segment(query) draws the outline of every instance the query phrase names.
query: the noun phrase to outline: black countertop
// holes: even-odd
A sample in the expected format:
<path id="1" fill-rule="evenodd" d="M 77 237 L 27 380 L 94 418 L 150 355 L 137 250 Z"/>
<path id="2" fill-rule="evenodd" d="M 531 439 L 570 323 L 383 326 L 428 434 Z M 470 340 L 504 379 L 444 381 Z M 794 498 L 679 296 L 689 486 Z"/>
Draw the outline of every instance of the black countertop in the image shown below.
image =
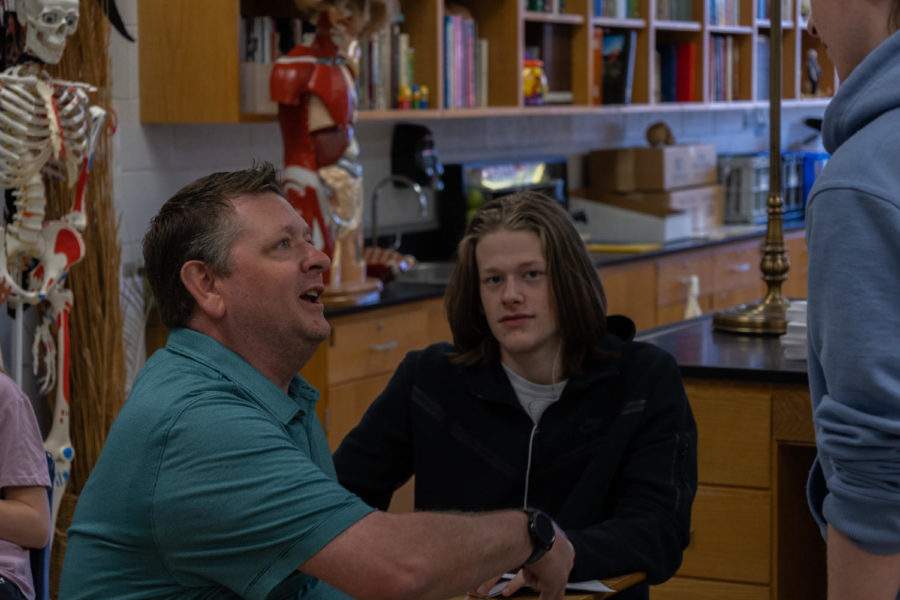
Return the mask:
<path id="1" fill-rule="evenodd" d="M 724 226 L 715 235 L 703 238 L 693 238 L 664 243 L 658 249 L 637 253 L 609 252 L 591 252 L 590 254 L 595 266 L 609 266 L 620 263 L 649 258 L 655 258 L 676 252 L 701 249 L 729 243 L 737 242 L 765 235 L 766 229 L 766 224 L 750 225 Z M 784 232 L 794 231 L 805 227 L 805 221 L 801 219 L 793 219 L 783 222 L 782 228 Z"/>
<path id="2" fill-rule="evenodd" d="M 325 314 L 329 318 L 412 302 L 431 299 L 444 296 L 446 286 L 441 284 L 406 283 L 400 282 L 391 282 L 385 285 L 378 302 L 369 304 L 351 306 L 327 307 Z"/>
<path id="3" fill-rule="evenodd" d="M 766 225 L 755 225 L 751 226 L 724 227 L 723 231 L 730 233 L 712 238 L 701 238 L 684 240 L 663 244 L 660 248 L 650 251 L 635 253 L 601 252 L 590 253 L 595 266 L 610 265 L 645 259 L 654 258 L 677 252 L 700 249 L 757 237 L 765 233 Z M 333 307 L 326 309 L 326 316 L 335 317 L 369 310 L 439 297 L 444 294 L 445 286 L 440 284 L 390 282 L 385 285 L 378 302 L 364 305 Z M 795 230 L 804 227 L 804 221 L 800 220 L 784 221 L 783 228 L 785 232 Z"/>
<path id="4" fill-rule="evenodd" d="M 659 346 L 674 356 L 684 377 L 718 378 L 807 384 L 807 361 L 784 359 L 779 337 L 772 335 L 749 335 L 715 331 L 711 314 L 671 324 L 639 333 L 637 339 Z"/>

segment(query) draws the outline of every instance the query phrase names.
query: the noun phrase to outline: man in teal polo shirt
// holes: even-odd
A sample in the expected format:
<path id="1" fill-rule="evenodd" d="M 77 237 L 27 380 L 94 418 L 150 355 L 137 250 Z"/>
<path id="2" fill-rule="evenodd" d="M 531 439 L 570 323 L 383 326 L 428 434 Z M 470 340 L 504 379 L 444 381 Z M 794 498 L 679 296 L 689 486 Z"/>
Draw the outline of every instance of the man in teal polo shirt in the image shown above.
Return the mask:
<path id="1" fill-rule="evenodd" d="M 543 512 L 518 510 L 469 515 L 430 513 L 395 515 L 376 511 L 337 484 L 328 446 L 313 409 L 319 393 L 297 374 L 330 332 L 319 297 L 329 258 L 312 245 L 309 227 L 284 199 L 274 167 L 265 164 L 247 170 L 211 175 L 185 187 L 163 206 L 144 239 L 144 264 L 164 322 L 172 330 L 165 348 L 154 354 L 141 371 L 81 495 L 68 536 L 60 599 L 183 599 L 380 598 L 445 598 L 490 583 L 496 576 L 524 564 L 525 576 L 546 600 L 561 598 L 574 559 L 571 544 Z"/>

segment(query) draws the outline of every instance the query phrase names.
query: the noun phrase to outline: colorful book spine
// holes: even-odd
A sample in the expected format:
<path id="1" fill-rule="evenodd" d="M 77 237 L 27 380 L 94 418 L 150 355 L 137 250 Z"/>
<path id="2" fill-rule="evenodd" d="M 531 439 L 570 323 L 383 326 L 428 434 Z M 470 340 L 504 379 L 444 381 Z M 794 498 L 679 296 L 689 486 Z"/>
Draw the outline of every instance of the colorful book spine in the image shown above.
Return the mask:
<path id="1" fill-rule="evenodd" d="M 444 108 L 453 108 L 454 88 L 453 90 L 454 67 L 453 41 L 454 37 L 453 28 L 453 20 L 451 15 L 445 16 L 444 29 Z"/>
<path id="2" fill-rule="evenodd" d="M 465 52 L 466 62 L 465 66 L 466 90 L 465 106 L 470 107 L 476 106 L 475 73 L 475 59 L 476 27 L 474 19 L 464 19 L 465 37 Z"/>
<path id="3" fill-rule="evenodd" d="M 696 82 L 696 57 L 697 45 L 694 43 L 683 43 L 677 45 L 676 49 L 677 71 L 678 75 L 676 85 L 676 100 L 679 102 L 691 102 L 696 100 L 695 90 Z"/>

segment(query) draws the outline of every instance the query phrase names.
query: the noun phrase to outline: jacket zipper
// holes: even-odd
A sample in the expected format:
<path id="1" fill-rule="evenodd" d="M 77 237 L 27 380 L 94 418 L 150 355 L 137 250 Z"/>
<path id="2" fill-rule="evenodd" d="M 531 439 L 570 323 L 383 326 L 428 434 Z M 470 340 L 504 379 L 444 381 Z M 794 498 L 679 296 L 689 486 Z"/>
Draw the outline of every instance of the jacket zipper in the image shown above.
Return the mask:
<path id="1" fill-rule="evenodd" d="M 529 440 L 528 454 L 525 477 L 525 487 L 524 491 L 523 508 L 528 508 L 529 506 L 528 500 L 530 480 L 530 474 L 532 465 L 533 447 L 534 440 L 538 429 L 537 424 L 534 424 L 532 428 Z"/>

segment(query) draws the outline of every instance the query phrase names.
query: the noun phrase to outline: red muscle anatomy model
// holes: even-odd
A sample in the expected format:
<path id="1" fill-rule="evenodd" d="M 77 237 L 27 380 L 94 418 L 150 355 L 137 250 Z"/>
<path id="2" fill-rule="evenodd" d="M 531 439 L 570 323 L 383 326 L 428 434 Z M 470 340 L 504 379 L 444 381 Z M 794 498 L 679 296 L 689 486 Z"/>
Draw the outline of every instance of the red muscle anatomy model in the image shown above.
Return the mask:
<path id="1" fill-rule="evenodd" d="M 297 7 L 317 23 L 317 31 L 310 44 L 299 44 L 275 63 L 270 83 L 272 100 L 278 103 L 278 114 L 285 154 L 284 182 L 288 199 L 310 225 L 315 244 L 332 258 L 330 281 L 332 287 L 365 281 L 365 265 L 361 260 L 362 170 L 358 160 L 358 149 L 353 130 L 356 114 L 356 81 L 358 53 L 357 36 L 383 24 L 387 11 L 384 2 L 364 0 L 322 1 L 296 0 Z"/>

